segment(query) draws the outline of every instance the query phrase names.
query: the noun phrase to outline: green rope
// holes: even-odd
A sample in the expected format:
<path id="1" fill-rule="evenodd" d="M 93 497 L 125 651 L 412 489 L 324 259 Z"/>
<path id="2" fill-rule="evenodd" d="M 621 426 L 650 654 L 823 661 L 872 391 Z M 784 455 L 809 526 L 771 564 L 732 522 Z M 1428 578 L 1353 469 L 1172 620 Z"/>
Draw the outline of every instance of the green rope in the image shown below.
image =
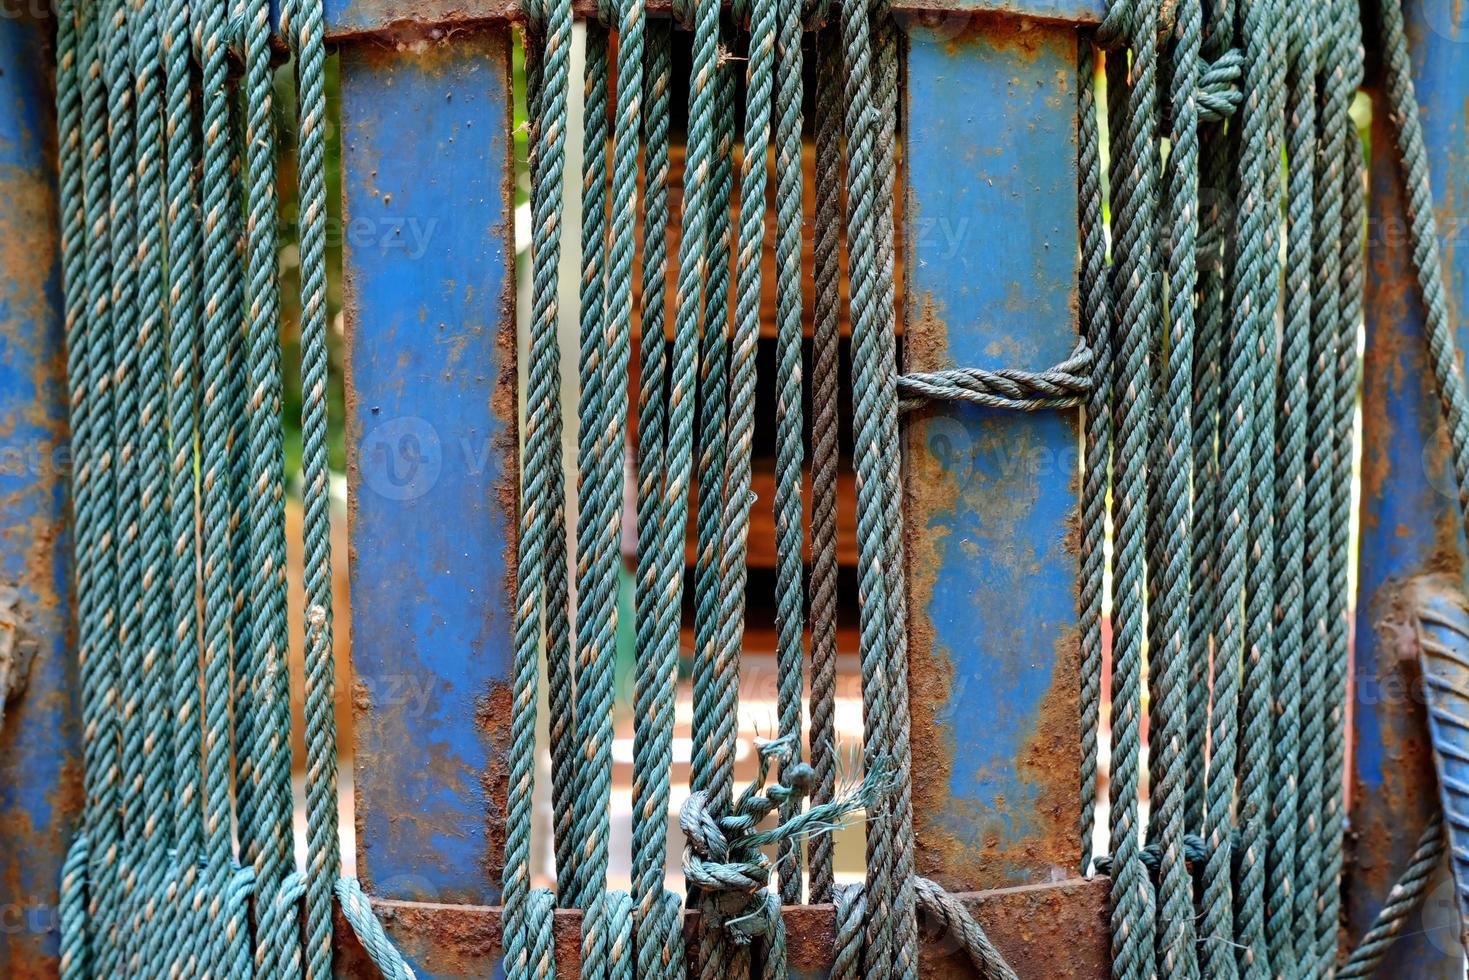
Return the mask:
<path id="1" fill-rule="evenodd" d="M 1303 546 L 1305 589 L 1302 614 L 1301 795 L 1298 803 L 1296 876 L 1294 881 L 1295 963 L 1310 964 L 1317 960 L 1316 943 L 1322 928 L 1322 859 L 1325 805 L 1331 791 L 1326 780 L 1326 739 L 1331 720 L 1330 704 L 1332 591 L 1329 558 L 1332 536 L 1332 456 L 1338 436 L 1333 426 L 1336 326 L 1341 298 L 1339 249 L 1342 238 L 1343 173 L 1346 144 L 1355 134 L 1349 115 L 1351 92 L 1345 88 L 1343 12 L 1329 5 L 1318 43 L 1317 88 L 1321 94 L 1317 125 L 1317 164 L 1313 185 L 1314 233 L 1312 245 L 1312 329 L 1307 357 L 1312 368 L 1307 399 L 1307 441 L 1310 460 L 1305 477 L 1306 531 Z"/>
<path id="2" fill-rule="evenodd" d="M 1149 386 L 1135 382 L 1118 388 L 1114 405 L 1117 470 L 1113 494 L 1115 630 L 1113 649 L 1113 744 L 1111 790 L 1111 850 L 1116 864 L 1112 918 L 1114 972 L 1123 977 L 1151 976 L 1153 955 L 1153 892 L 1140 859 L 1138 803 L 1144 592 L 1143 558 L 1147 536 L 1144 471 L 1151 407 Z M 1157 98 L 1156 50 L 1158 4 L 1144 0 L 1136 5 L 1129 45 L 1132 52 L 1131 85 L 1112 96 L 1126 101 L 1126 129 L 1116 134 L 1127 148 L 1121 182 L 1114 185 L 1114 211 L 1117 230 L 1113 240 L 1120 321 L 1115 362 L 1119 378 L 1138 379 L 1148 377 L 1148 355 L 1159 314 L 1151 233 L 1154 226 L 1159 165 L 1155 121 Z"/>
<path id="3" fill-rule="evenodd" d="M 811 798 L 819 806 L 835 797 L 837 760 L 835 722 L 838 587 L 837 514 L 839 443 L 838 379 L 840 368 L 840 238 L 842 219 L 842 120 L 836 112 L 823 112 L 816 115 L 815 176 L 816 207 L 814 237 L 815 278 L 812 371 L 812 476 L 810 603 L 811 643 L 810 752 L 815 775 Z M 817 102 L 821 106 L 835 105 L 841 96 L 839 37 L 835 28 L 826 27 L 815 36 Z M 834 859 L 830 836 L 814 837 L 809 846 L 810 898 L 813 902 L 833 901 Z"/>
<path id="4" fill-rule="evenodd" d="M 891 750 L 889 691 L 886 672 L 886 604 L 885 597 L 882 478 L 879 443 L 881 403 L 876 378 L 878 353 L 876 297 L 873 293 L 879 270 L 874 228 L 876 144 L 872 106 L 870 18 L 864 4 L 843 4 L 841 21 L 846 73 L 846 119 L 848 166 L 847 209 L 853 364 L 854 462 L 857 472 L 861 657 L 864 712 L 864 764 L 870 772 Z M 862 966 L 867 977 L 890 978 L 893 964 L 891 858 L 893 827 L 881 812 L 867 824 L 866 932 Z"/>
<path id="5" fill-rule="evenodd" d="M 1426 897 L 1429 883 L 1442 865 L 1445 848 L 1443 814 L 1436 811 L 1416 845 L 1407 867 L 1394 885 L 1373 923 L 1336 975 L 1341 980 L 1355 980 L 1373 975 L 1387 952 Z"/>
<path id="6" fill-rule="evenodd" d="M 777 382 L 776 403 L 777 451 L 774 500 L 777 560 L 776 595 L 778 736 L 794 740 L 795 759 L 800 760 L 803 682 L 803 643 L 805 594 L 803 584 L 804 511 L 802 493 L 804 462 L 802 278 L 801 251 L 803 216 L 802 12 L 798 3 L 786 2 L 779 11 L 776 44 L 776 268 Z M 803 841 L 792 839 L 782 842 L 777 861 L 781 905 L 798 905 L 802 896 Z M 781 820 L 793 818 L 800 801 L 793 799 L 781 810 Z"/>
<path id="7" fill-rule="evenodd" d="M 1079 627 L 1081 635 L 1080 694 L 1080 871 L 1090 875 L 1098 793 L 1098 762 L 1104 656 L 1102 625 L 1104 612 L 1105 530 L 1112 435 L 1111 295 L 1103 214 L 1102 174 L 1097 111 L 1097 52 L 1090 39 L 1082 38 L 1078 45 L 1079 238 L 1081 251 L 1080 288 L 1080 329 L 1083 339 L 1095 353 L 1090 379 L 1090 390 L 1085 411 L 1082 537 L 1080 546 Z"/>
<path id="8" fill-rule="evenodd" d="M 1165 172 L 1165 212 L 1173 216 L 1167 256 L 1167 363 L 1158 367 L 1158 428 L 1152 463 L 1156 493 L 1147 530 L 1157 541 L 1152 553 L 1160 559 L 1150 569 L 1149 645 L 1152 718 L 1150 760 L 1151 809 L 1149 838 L 1161 846 L 1158 892 L 1157 970 L 1161 976 L 1195 976 L 1198 972 L 1193 911 L 1193 889 L 1183 852 L 1188 761 L 1185 756 L 1190 660 L 1190 601 L 1194 533 L 1190 470 L 1194 445 L 1192 402 L 1196 324 L 1195 294 L 1198 278 L 1196 255 L 1199 221 L 1199 111 L 1196 95 L 1202 38 L 1202 9 L 1197 3 L 1184 3 L 1178 8 L 1169 92 L 1171 150 Z"/>
<path id="9" fill-rule="evenodd" d="M 1360 359 L 1357 353 L 1358 328 L 1362 320 L 1364 271 L 1363 244 L 1366 221 L 1366 194 L 1362 148 L 1346 110 L 1362 78 L 1359 55 L 1360 31 L 1356 4 L 1342 0 L 1334 68 L 1340 65 L 1342 94 L 1332 101 L 1339 104 L 1346 151 L 1340 177 L 1343 184 L 1343 232 L 1340 238 L 1340 306 L 1335 333 L 1336 381 L 1332 402 L 1333 443 L 1330 464 L 1332 479 L 1329 562 L 1331 604 L 1329 608 L 1331 666 L 1327 701 L 1325 797 L 1320 824 L 1324 835 L 1319 878 L 1321 899 L 1318 915 L 1316 952 L 1320 966 L 1327 970 L 1336 960 L 1340 890 L 1336 885 L 1342 873 L 1345 811 L 1345 723 L 1348 686 L 1350 628 L 1347 617 L 1352 505 L 1353 433 L 1360 380 Z"/>
<path id="10" fill-rule="evenodd" d="M 1272 767 L 1271 792 L 1272 803 L 1268 850 L 1267 939 L 1271 963 L 1284 965 L 1296 961 L 1296 939 L 1300 932 L 1294 920 L 1297 859 L 1298 802 L 1304 757 L 1300 750 L 1302 713 L 1305 494 L 1309 387 L 1309 351 L 1313 311 L 1312 290 L 1316 138 L 1317 18 L 1309 5 L 1293 14 L 1288 29 L 1289 86 L 1287 158 L 1291 161 L 1288 194 L 1285 315 L 1274 416 L 1278 419 L 1275 492 L 1277 516 L 1274 726 L 1271 740 L 1278 760 Z"/>

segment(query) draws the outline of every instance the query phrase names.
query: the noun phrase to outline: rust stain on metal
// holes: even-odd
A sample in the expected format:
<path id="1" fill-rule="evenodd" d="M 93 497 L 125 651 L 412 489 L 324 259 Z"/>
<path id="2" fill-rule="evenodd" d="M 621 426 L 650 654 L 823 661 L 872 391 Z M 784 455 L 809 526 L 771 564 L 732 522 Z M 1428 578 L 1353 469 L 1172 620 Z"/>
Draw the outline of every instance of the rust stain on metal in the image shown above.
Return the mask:
<path id="1" fill-rule="evenodd" d="M 1106 916 L 1109 879 L 1100 877 L 957 895 L 1021 977 L 1093 979 L 1109 972 L 1109 941 Z M 388 935 L 417 968 L 437 975 L 482 976 L 494 973 L 503 952 L 500 908 L 374 900 L 373 906 Z M 792 973 L 805 976 L 820 975 L 830 967 L 835 933 L 834 909 L 830 904 L 784 908 Z M 957 980 L 977 976 L 956 938 L 926 921 L 920 923 L 922 940 L 920 975 L 938 980 Z M 580 976 L 580 910 L 557 910 L 553 928 L 556 956 L 556 976 L 569 979 Z M 340 973 L 349 976 L 372 976 L 373 970 L 349 926 L 338 916 L 335 933 Z M 684 929 L 692 968 L 701 922 L 697 912 L 685 912 Z"/>

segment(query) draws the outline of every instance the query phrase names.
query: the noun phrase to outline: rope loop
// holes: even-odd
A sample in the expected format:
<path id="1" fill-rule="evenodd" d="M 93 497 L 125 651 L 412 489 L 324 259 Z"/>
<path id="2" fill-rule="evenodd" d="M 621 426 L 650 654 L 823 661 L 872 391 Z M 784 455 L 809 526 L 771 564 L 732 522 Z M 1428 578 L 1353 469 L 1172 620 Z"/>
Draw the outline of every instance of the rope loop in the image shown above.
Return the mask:
<path id="1" fill-rule="evenodd" d="M 1196 93 L 1201 121 L 1218 122 L 1233 116 L 1243 101 L 1242 83 L 1244 67 L 1244 55 L 1238 48 L 1230 48 L 1211 61 L 1206 58 L 1201 60 Z"/>
<path id="2" fill-rule="evenodd" d="M 1094 44 L 1104 51 L 1115 51 L 1126 47 L 1134 32 L 1136 19 L 1134 10 L 1135 0 L 1112 0 L 1101 22 L 1094 33 Z"/>

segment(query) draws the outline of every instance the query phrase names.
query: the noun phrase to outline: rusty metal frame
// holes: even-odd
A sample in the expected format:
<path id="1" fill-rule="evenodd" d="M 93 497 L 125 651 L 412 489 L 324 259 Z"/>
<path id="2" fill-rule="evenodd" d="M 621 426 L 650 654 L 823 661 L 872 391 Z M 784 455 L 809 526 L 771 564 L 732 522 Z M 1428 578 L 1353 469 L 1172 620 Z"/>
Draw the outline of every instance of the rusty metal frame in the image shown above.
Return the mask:
<path id="1" fill-rule="evenodd" d="M 1434 390 L 1425 337 L 1421 299 L 1409 251 L 1402 180 L 1381 81 L 1368 78 L 1374 96 L 1364 379 L 1361 532 L 1354 671 L 1350 859 L 1345 873 L 1346 943 L 1362 935 L 1384 902 L 1438 801 L 1419 670 L 1411 582 L 1425 574 L 1444 573 L 1461 582 L 1468 566 L 1441 406 Z M 1439 226 L 1450 314 L 1462 350 L 1469 341 L 1469 248 L 1461 247 L 1469 206 L 1461 187 L 1469 160 L 1469 47 L 1469 23 L 1459 5 L 1411 0 L 1404 7 Z M 1424 907 L 1389 953 L 1378 975 L 1462 978 L 1457 915 L 1450 883 L 1440 875 Z"/>
<path id="2" fill-rule="evenodd" d="M 438 39 L 449 34 L 486 25 L 525 21 L 523 0 L 351 0 L 325 0 L 327 37 L 332 40 L 371 37 L 387 40 L 410 38 Z M 935 24 L 947 30 L 971 15 L 1002 15 L 1073 24 L 1098 22 L 1106 8 L 1105 0 L 894 0 L 893 7 L 898 16 L 912 24 Z M 582 19 L 597 15 L 598 0 L 575 0 L 575 14 Z M 646 7 L 649 14 L 665 15 L 673 11 L 673 0 L 647 0 Z"/>
<path id="3" fill-rule="evenodd" d="M 957 895 L 1021 977 L 1090 980 L 1106 975 L 1110 945 L 1107 917 L 1109 878 L 1099 877 Z M 501 955 L 501 909 L 374 900 L 374 908 L 387 933 L 411 961 L 432 964 L 435 974 L 450 976 L 496 976 Z M 818 980 L 825 977 L 831 965 L 835 926 L 834 908 L 828 904 L 785 908 L 791 980 Z M 935 980 L 958 980 L 976 975 L 956 939 L 932 922 L 920 922 L 922 941 L 920 975 Z M 559 910 L 554 925 L 558 976 L 580 976 L 581 911 Z M 372 976 L 372 968 L 350 930 L 340 923 L 337 934 L 341 971 L 346 976 Z M 685 914 L 685 936 L 695 940 L 701 925 L 697 912 Z M 698 942 L 687 943 L 691 954 Z"/>

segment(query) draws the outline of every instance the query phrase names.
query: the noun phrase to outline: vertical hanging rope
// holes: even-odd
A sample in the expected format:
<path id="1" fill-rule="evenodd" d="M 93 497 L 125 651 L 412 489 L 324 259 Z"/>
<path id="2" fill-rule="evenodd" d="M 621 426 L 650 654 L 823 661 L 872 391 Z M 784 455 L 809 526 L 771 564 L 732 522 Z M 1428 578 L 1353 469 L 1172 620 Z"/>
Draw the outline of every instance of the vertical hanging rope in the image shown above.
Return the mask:
<path id="1" fill-rule="evenodd" d="M 93 276 L 89 271 L 89 208 L 83 171 L 90 175 L 90 156 L 84 131 L 84 93 L 92 86 L 86 80 L 94 54 L 95 32 L 91 17 L 84 17 L 86 0 L 64 0 L 57 7 L 57 102 L 62 285 L 64 302 L 69 414 L 73 465 L 72 490 L 78 617 L 78 647 L 84 726 L 92 722 L 100 678 L 95 650 L 97 615 L 94 596 L 96 523 L 92 519 L 94 430 L 93 399 L 89 343 L 92 321 L 88 304 Z M 67 853 L 60 890 L 60 974 L 63 978 L 84 977 L 90 972 L 87 923 L 89 852 L 89 834 L 97 830 L 96 795 L 98 776 L 91 767 L 98 754 L 91 739 L 84 741 L 85 774 L 83 823 Z"/>
<path id="2" fill-rule="evenodd" d="M 1268 862 L 1267 933 L 1270 961 L 1283 966 L 1296 960 L 1293 892 L 1296 886 L 1299 773 L 1305 758 L 1300 754 L 1303 651 L 1305 481 L 1309 353 L 1312 312 L 1313 207 L 1316 147 L 1316 16 L 1309 5 L 1287 22 L 1289 88 L 1287 157 L 1289 168 L 1285 311 L 1274 417 L 1278 420 L 1275 491 L 1278 535 L 1276 589 L 1274 731 L 1271 738 L 1279 762 L 1272 767 Z"/>
<path id="3" fill-rule="evenodd" d="M 915 980 L 918 968 L 914 840 L 912 821 L 912 784 L 909 735 L 911 724 L 908 685 L 906 571 L 904 552 L 897 405 L 895 214 L 899 64 L 898 35 L 889 0 L 874 0 L 872 27 L 874 43 L 873 94 L 877 110 L 874 166 L 878 260 L 876 327 L 882 475 L 883 536 L 888 667 L 892 709 L 890 763 L 893 773 L 890 822 L 894 845 L 890 853 L 893 888 L 892 931 L 895 975 L 906 980 Z"/>
<path id="4" fill-rule="evenodd" d="M 577 520 L 576 543 L 576 638 L 572 682 L 570 729 L 578 754 L 585 745 L 590 722 L 585 716 L 584 703 L 592 697 L 589 670 L 598 657 L 595 647 L 598 610 L 597 574 L 600 449 L 603 439 L 606 357 L 599 352 L 604 340 L 608 171 L 607 167 L 608 33 L 600 20 L 587 23 L 584 74 L 584 139 L 582 153 L 582 276 L 580 302 L 580 369 Z M 582 868 L 588 829 L 573 814 L 585 811 L 586 784 L 591 768 L 584 760 L 566 773 L 573 781 L 571 795 L 557 811 L 557 838 L 565 838 L 566 863 L 560 861 L 562 846 L 558 845 L 558 900 L 563 907 L 581 906 L 587 874 Z"/>
<path id="5" fill-rule="evenodd" d="M 1321 893 L 1316 950 L 1321 964 L 1327 968 L 1336 961 L 1340 890 L 1337 886 L 1343 863 L 1345 764 L 1345 724 L 1348 684 L 1350 627 L 1347 619 L 1350 548 L 1351 476 L 1353 465 L 1352 436 L 1360 379 L 1357 337 L 1362 318 L 1364 273 L 1363 240 L 1366 224 L 1365 184 L 1362 148 L 1346 110 L 1361 81 L 1360 30 L 1356 4 L 1341 0 L 1338 9 L 1338 31 L 1330 60 L 1341 90 L 1334 100 L 1345 145 L 1341 178 L 1343 189 L 1343 226 L 1339 244 L 1340 302 L 1334 342 L 1337 371 L 1332 403 L 1333 446 L 1330 462 L 1332 476 L 1331 515 L 1332 535 L 1329 552 L 1330 591 L 1328 652 L 1331 666 L 1328 684 L 1325 793 L 1321 822 L 1324 838 L 1320 871 Z"/>
<path id="6" fill-rule="evenodd" d="M 815 158 L 815 278 L 812 371 L 812 490 L 810 600 L 811 644 L 810 746 L 815 778 L 811 802 L 818 806 L 835 797 L 837 761 L 835 722 L 838 586 L 837 529 L 839 442 L 840 309 L 840 264 L 842 212 L 842 120 L 836 112 L 823 112 L 816 115 Z M 816 101 L 821 106 L 835 105 L 841 97 L 841 54 L 837 27 L 827 25 L 816 34 Z M 833 901 L 834 873 L 831 837 L 821 834 L 809 847 L 810 901 L 823 903 Z"/>
<path id="7" fill-rule="evenodd" d="M 553 517 L 563 505 L 561 485 L 552 478 L 561 465 L 558 274 L 560 254 L 569 50 L 571 33 L 569 2 L 532 9 L 526 36 L 527 101 L 531 120 L 532 212 L 532 299 L 530 360 L 525 423 L 525 468 L 520 505 L 522 532 L 518 540 L 515 656 L 504 887 L 504 955 L 506 975 L 514 980 L 551 976 L 554 972 L 554 947 L 547 941 L 555 899 L 549 892 L 530 890 L 538 685 L 542 637 L 550 638 L 555 620 L 566 618 L 565 607 L 549 605 L 547 563 L 558 555 L 550 536 L 565 533 Z M 555 663 L 556 653 L 547 642 L 548 657 Z"/>
<path id="8" fill-rule="evenodd" d="M 881 522 L 884 513 L 881 464 L 878 455 L 880 395 L 877 385 L 877 298 L 873 293 L 879 269 L 873 218 L 876 201 L 874 169 L 877 148 L 872 116 L 871 43 L 869 16 L 864 3 L 843 4 L 841 22 L 846 74 L 848 181 L 848 244 L 850 257 L 854 427 L 854 464 L 857 470 L 860 623 L 866 769 L 871 772 L 890 751 L 888 680 L 886 674 L 886 605 Z M 867 824 L 866 932 L 863 968 L 866 975 L 879 978 L 891 977 L 893 961 L 892 937 L 891 822 L 881 813 Z"/>
<path id="9" fill-rule="evenodd" d="M 201 156 L 195 138 L 197 115 L 192 78 L 190 11 L 185 0 L 168 0 L 164 44 L 167 85 L 167 240 L 169 360 L 169 480 L 171 675 L 174 769 L 174 862 L 165 896 L 167 931 L 176 935 L 194 932 L 198 919 L 188 911 L 196 907 L 197 859 L 203 846 L 202 793 L 199 759 L 201 755 L 199 580 L 200 531 L 196 516 L 199 493 L 195 466 L 199 428 L 199 373 L 198 270 L 200 250 L 198 187 L 193 176 Z M 197 967 L 197 961 L 180 953 L 185 944 L 155 946 L 150 961 L 164 960 L 188 973 Z"/>
<path id="10" fill-rule="evenodd" d="M 1192 882 L 1184 858 L 1187 717 L 1190 646 L 1189 595 L 1192 589 L 1194 522 L 1190 477 L 1194 439 L 1192 428 L 1198 228 L 1199 154 L 1197 89 L 1202 35 L 1202 6 L 1185 2 L 1176 11 L 1169 92 L 1171 150 L 1165 173 L 1166 213 L 1172 215 L 1167 262 L 1167 321 L 1165 363 L 1157 369 L 1161 384 L 1157 409 L 1159 430 L 1152 462 L 1158 501 L 1147 530 L 1157 541 L 1150 593 L 1150 669 L 1152 717 L 1150 760 L 1150 837 L 1161 846 L 1158 892 L 1157 970 L 1161 976 L 1197 975 Z"/>
<path id="11" fill-rule="evenodd" d="M 1136 5 L 1129 45 L 1133 56 L 1130 88 L 1112 97 L 1127 100 L 1126 131 L 1116 135 L 1126 143 L 1126 167 L 1114 198 L 1118 230 L 1114 238 L 1120 315 L 1116 365 L 1119 379 L 1114 408 L 1118 466 L 1113 493 L 1113 518 L 1115 530 L 1115 625 L 1113 656 L 1113 767 L 1111 781 L 1111 847 L 1116 865 L 1112 914 L 1114 969 L 1123 978 L 1153 975 L 1153 891 L 1142 862 L 1138 825 L 1139 716 L 1141 711 L 1144 582 L 1143 561 L 1147 531 L 1145 468 L 1149 423 L 1148 355 L 1159 314 L 1151 233 L 1154 225 L 1158 176 L 1157 135 L 1155 131 L 1157 3 L 1147 0 Z"/>
<path id="12" fill-rule="evenodd" d="M 793 741 L 798 761 L 800 756 L 804 658 L 803 642 L 805 597 L 803 582 L 804 512 L 802 494 L 805 454 L 801 244 L 803 217 L 802 12 L 800 3 L 786 2 L 779 8 L 776 43 L 776 259 L 777 387 L 776 400 L 777 452 L 774 499 L 777 560 L 776 596 L 778 736 Z M 782 841 L 777 858 L 781 904 L 800 905 L 802 894 L 803 848 L 800 839 Z M 792 797 L 780 811 L 783 822 L 797 815 L 801 800 Z"/>

